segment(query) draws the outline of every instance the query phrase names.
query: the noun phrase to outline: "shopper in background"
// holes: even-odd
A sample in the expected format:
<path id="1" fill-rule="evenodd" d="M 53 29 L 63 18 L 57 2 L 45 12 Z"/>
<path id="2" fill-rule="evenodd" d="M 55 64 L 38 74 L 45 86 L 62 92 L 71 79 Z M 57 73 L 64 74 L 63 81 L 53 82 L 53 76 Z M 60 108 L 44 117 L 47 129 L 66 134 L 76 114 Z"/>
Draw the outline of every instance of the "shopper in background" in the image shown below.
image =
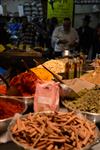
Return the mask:
<path id="1" fill-rule="evenodd" d="M 19 17 L 11 17 L 7 25 L 7 32 L 11 35 L 10 38 L 10 42 L 15 45 L 17 45 L 19 40 L 19 33 L 22 27 L 22 25 L 20 21 Z"/>
<path id="2" fill-rule="evenodd" d="M 96 28 L 95 31 L 94 41 L 93 44 L 94 44 L 93 51 L 93 58 L 97 57 L 96 56 L 96 54 L 100 54 L 100 23 L 99 23 Z"/>
<path id="3" fill-rule="evenodd" d="M 51 37 L 54 30 L 58 25 L 58 19 L 56 17 L 52 17 L 50 20 L 49 25 L 49 33 Z"/>
<path id="4" fill-rule="evenodd" d="M 0 44 L 5 45 L 9 43 L 10 38 L 10 34 L 6 31 L 5 24 L 4 23 L 0 23 Z"/>
<path id="5" fill-rule="evenodd" d="M 76 30 L 75 29 L 71 27 L 71 22 L 70 18 L 64 18 L 63 25 L 60 26 L 55 28 L 55 29 L 52 36 L 52 47 L 53 47 L 55 52 L 55 56 L 61 56 L 63 51 L 68 50 L 72 50 L 70 49 L 76 48 L 74 47 L 78 44 L 79 40 L 78 34 Z"/>
<path id="6" fill-rule="evenodd" d="M 47 47 L 52 50 L 51 42 L 52 34 L 54 30 L 58 25 L 58 19 L 55 17 L 51 17 L 53 18 L 47 19 L 47 36 L 48 34 L 47 41 L 48 39 L 47 43 Z"/>
<path id="7" fill-rule="evenodd" d="M 84 54 L 88 55 L 88 59 L 90 57 L 92 57 L 92 53 L 93 43 L 93 38 L 94 32 L 93 27 L 92 29 L 89 25 L 91 20 L 91 16 L 87 15 L 83 18 L 83 23 L 81 27 L 78 28 L 79 40 L 79 49 L 84 52 Z"/>
<path id="8" fill-rule="evenodd" d="M 7 28 L 9 33 L 13 36 L 13 35 L 17 35 L 18 31 L 20 30 L 21 26 L 20 20 L 18 18 L 12 17 L 8 23 Z"/>
<path id="9" fill-rule="evenodd" d="M 23 24 L 22 30 L 20 34 L 21 34 L 20 39 L 21 43 L 25 45 L 29 45 L 30 47 L 35 45 L 35 32 L 34 28 L 32 24 L 28 22 L 24 23 L 26 24 Z"/>

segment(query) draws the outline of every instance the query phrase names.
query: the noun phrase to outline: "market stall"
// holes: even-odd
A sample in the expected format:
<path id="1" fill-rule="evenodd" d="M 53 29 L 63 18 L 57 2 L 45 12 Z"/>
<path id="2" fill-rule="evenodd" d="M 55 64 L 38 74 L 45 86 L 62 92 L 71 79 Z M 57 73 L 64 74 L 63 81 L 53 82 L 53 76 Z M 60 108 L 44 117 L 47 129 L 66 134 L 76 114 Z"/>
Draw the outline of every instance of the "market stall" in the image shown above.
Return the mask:
<path id="1" fill-rule="evenodd" d="M 29 69 L 25 72 L 19 74 L 13 77 L 9 82 L 10 87 L 16 87 L 20 91 L 20 95 L 15 96 L 13 92 L 8 94 L 6 85 L 1 81 L 0 88 L 0 95 L 7 95 L 11 97 L 20 99 L 23 102 L 27 102 L 28 109 L 25 114 L 21 116 L 22 118 L 25 117 L 25 118 L 21 120 L 20 116 L 15 120 L 17 121 L 12 123 L 9 127 L 8 125 L 8 130 L 10 134 L 10 138 L 3 135 L 0 138 L 0 149 L 4 150 L 6 147 L 10 149 L 16 148 L 14 149 L 21 149 L 20 146 L 25 147 L 34 145 L 36 148 L 41 146 L 45 149 L 45 144 L 40 145 L 42 139 L 43 144 L 47 141 L 52 143 L 48 143 L 48 147 L 56 148 L 58 144 L 61 149 L 66 149 L 66 144 L 68 144 L 70 148 L 73 144 L 73 149 L 80 149 L 78 144 L 76 138 L 73 140 L 75 140 L 72 145 L 66 139 L 65 141 L 65 137 L 68 136 L 68 140 L 72 140 L 72 134 L 71 136 L 63 131 L 65 128 L 69 127 L 74 126 L 68 130 L 73 130 L 75 127 L 75 131 L 79 130 L 78 129 L 78 125 L 83 128 L 88 125 L 89 132 L 88 133 L 88 139 L 85 139 L 85 137 L 80 137 L 83 135 L 78 135 L 79 139 L 80 146 L 85 147 L 90 143 L 90 145 L 98 138 L 99 138 L 98 132 L 94 130 L 96 126 L 95 125 L 96 122 L 97 127 L 100 127 L 99 103 L 100 99 L 100 78 L 99 80 L 100 72 L 100 61 L 98 57 L 93 63 L 88 62 L 81 56 L 67 57 L 49 60 L 41 64 L 38 60 L 35 60 L 38 66 Z M 31 138 L 31 132 L 28 134 L 30 137 L 24 137 L 26 141 L 23 141 L 23 135 L 30 131 L 26 130 L 30 124 L 30 120 L 34 120 L 32 124 L 32 130 L 34 130 L 33 134 L 35 134 L 33 139 L 33 143 L 32 144 Z M 100 146 L 99 142 L 97 141 L 96 145 L 93 146 L 92 150 L 99 150 Z M 92 70 L 84 70 L 87 65 L 88 63 L 88 68 L 92 66 Z M 61 124 L 65 125 L 63 129 L 60 128 L 59 121 L 61 121 Z M 52 129 L 54 131 L 51 138 L 51 133 L 47 132 Z M 83 125 L 80 123 L 85 119 L 86 126 L 84 122 Z M 73 136 L 77 137 L 76 132 L 73 132 Z M 27 117 L 28 117 L 29 124 L 25 125 L 27 121 Z M 46 125 L 49 130 L 44 130 Z M 10 140 L 12 139 L 16 144 L 16 145 Z M 83 115 L 86 118 L 82 119 Z M 1 110 L 4 107 L 0 107 Z M 38 117 L 41 118 L 39 121 Z M 22 127 L 18 126 L 21 124 Z M 34 142 L 35 137 L 35 140 L 38 142 Z M 68 121 L 68 126 L 66 125 Z M 40 134 L 40 129 L 42 130 Z M 22 135 L 20 138 L 20 133 Z M 46 120 L 43 119 L 46 117 Z M 7 109 L 8 111 L 11 109 Z M 45 110 L 45 114 L 43 113 Z M 36 112 L 36 114 L 32 112 Z M 35 115 L 36 117 L 34 121 Z M 23 127 L 27 126 L 27 128 Z M 73 119 L 78 118 L 75 120 Z M 25 122 L 22 121 L 26 120 Z M 43 134 L 42 132 L 43 127 Z M 85 141 L 82 143 L 80 142 Z M 53 119 L 50 118 L 53 117 Z M 49 110 L 49 115 L 48 113 Z M 50 127 L 49 125 L 50 122 Z M 90 139 L 91 136 L 91 141 Z"/>

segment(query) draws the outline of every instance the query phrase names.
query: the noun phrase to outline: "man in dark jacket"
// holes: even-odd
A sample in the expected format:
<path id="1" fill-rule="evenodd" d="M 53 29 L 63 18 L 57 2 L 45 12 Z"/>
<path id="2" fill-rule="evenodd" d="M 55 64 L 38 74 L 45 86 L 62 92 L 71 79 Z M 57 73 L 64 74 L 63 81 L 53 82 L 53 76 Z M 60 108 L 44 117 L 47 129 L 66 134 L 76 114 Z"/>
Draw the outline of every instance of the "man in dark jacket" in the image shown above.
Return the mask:
<path id="1" fill-rule="evenodd" d="M 9 43 L 9 40 L 10 36 L 6 30 L 5 27 L 4 23 L 1 23 L 0 26 L 0 44 L 7 45 L 5 44 Z"/>
<path id="2" fill-rule="evenodd" d="M 91 48 L 92 48 L 93 40 L 94 30 L 89 26 L 90 22 L 90 18 L 92 18 L 88 15 L 86 15 L 83 19 L 83 23 L 81 27 L 78 28 L 79 40 L 79 44 L 80 50 L 81 50 L 87 55 L 88 55 Z"/>
<path id="3" fill-rule="evenodd" d="M 93 52 L 93 58 L 97 57 L 96 56 L 96 54 L 100 54 L 100 23 L 99 23 L 96 28 L 95 30 L 94 39 L 93 45 L 94 43 Z"/>

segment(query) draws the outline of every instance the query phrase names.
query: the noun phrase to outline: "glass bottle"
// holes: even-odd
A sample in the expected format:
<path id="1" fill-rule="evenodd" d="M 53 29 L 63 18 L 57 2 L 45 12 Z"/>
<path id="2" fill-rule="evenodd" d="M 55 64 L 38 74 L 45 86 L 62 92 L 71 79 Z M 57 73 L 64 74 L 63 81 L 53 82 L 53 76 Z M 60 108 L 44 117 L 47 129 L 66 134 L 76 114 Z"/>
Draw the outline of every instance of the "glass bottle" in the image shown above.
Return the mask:
<path id="1" fill-rule="evenodd" d="M 69 73 L 70 67 L 69 58 L 67 58 L 67 61 L 65 65 L 65 79 L 69 79 Z"/>
<path id="2" fill-rule="evenodd" d="M 77 78 L 77 60 L 78 59 L 74 58 L 74 64 L 73 62 L 74 68 L 74 78 Z"/>

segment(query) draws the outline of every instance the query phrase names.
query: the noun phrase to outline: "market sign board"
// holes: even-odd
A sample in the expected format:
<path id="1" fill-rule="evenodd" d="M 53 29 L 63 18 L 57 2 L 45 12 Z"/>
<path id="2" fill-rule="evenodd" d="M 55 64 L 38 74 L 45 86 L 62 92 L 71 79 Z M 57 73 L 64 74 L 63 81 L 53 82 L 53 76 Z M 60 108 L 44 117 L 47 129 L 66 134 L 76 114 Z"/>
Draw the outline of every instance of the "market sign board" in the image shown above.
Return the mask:
<path id="1" fill-rule="evenodd" d="M 49 18 L 53 17 L 57 17 L 57 19 L 58 19 L 61 24 L 63 20 L 65 17 L 70 17 L 71 20 L 73 16 L 73 4 L 74 4 L 73 0 L 48 0 L 48 6 L 47 17 Z"/>

